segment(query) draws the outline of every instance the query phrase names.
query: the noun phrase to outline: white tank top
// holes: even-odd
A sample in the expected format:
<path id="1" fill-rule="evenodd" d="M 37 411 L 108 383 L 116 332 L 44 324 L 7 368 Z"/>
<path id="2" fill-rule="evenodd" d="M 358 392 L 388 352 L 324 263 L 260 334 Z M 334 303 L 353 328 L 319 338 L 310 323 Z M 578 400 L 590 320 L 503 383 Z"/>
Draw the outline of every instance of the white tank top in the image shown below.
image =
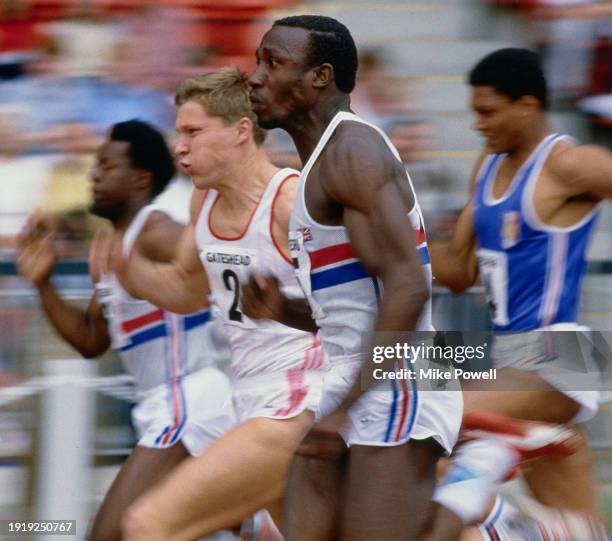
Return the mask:
<path id="1" fill-rule="evenodd" d="M 96 293 L 107 320 L 113 348 L 118 352 L 126 371 L 134 377 L 138 391 L 145 391 L 164 384 L 170 384 L 178 378 L 210 365 L 212 357 L 209 352 L 212 345 L 206 325 L 210 317 L 210 310 L 204 310 L 185 316 L 161 310 L 147 301 L 133 298 L 123 288 L 113 273 L 104 276 L 96 286 Z M 152 212 L 156 211 L 165 212 L 156 205 L 148 205 L 140 210 L 126 230 L 123 241 L 124 254 L 128 255 Z"/>
<path id="2" fill-rule="evenodd" d="M 349 112 L 339 112 L 330 122 L 301 173 L 301 181 L 292 212 L 290 227 L 290 246 L 299 282 L 311 306 L 325 350 L 331 358 L 361 356 L 364 342 L 372 331 L 382 293 L 382 283 L 374 276 L 367 272 L 355 255 L 344 226 L 332 226 L 319 224 L 312 219 L 306 207 L 304 195 L 309 172 L 340 122 L 353 121 L 369 125 L 381 135 L 396 158 L 401 162 L 398 152 L 382 131 Z M 417 246 L 427 281 L 431 290 L 431 267 L 423 221 L 419 205 L 414 194 L 415 204 L 409 215 L 417 240 Z M 426 304 L 418 323 L 417 330 L 429 331 L 434 329 L 431 323 L 431 298 Z M 414 195 L 410 178 L 406 173 L 406 179 Z"/>
<path id="3" fill-rule="evenodd" d="M 292 328 L 271 320 L 252 320 L 241 312 L 240 289 L 255 272 L 264 275 L 274 275 L 279 281 L 281 291 L 289 298 L 303 298 L 290 260 L 283 255 L 276 244 L 272 235 L 274 202 L 284 182 L 299 175 L 297 171 L 290 169 L 282 169 L 274 175 L 267 186 L 242 235 L 234 238 L 223 237 L 214 233 L 210 225 L 211 212 L 220 195 L 216 190 L 209 190 L 205 197 L 196 225 L 196 241 L 201 260 L 207 274 L 213 301 L 219 310 L 232 352 L 232 374 L 237 378 L 276 373 L 291 369 L 311 369 L 322 368 L 324 361 L 319 341 L 315 335 Z"/>

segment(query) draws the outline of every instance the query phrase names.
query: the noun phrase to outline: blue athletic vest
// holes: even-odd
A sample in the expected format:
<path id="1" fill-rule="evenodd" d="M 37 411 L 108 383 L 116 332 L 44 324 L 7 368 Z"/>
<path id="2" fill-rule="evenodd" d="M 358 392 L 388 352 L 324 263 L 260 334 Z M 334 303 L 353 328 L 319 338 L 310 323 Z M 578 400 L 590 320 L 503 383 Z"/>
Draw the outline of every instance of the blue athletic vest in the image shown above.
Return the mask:
<path id="1" fill-rule="evenodd" d="M 557 227 L 544 224 L 536 215 L 533 203 L 535 185 L 545 161 L 555 144 L 566 136 L 553 134 L 543 139 L 519 170 L 501 199 L 494 199 L 492 190 L 497 173 L 505 154 L 487 155 L 477 176 L 474 196 L 473 219 L 478 246 L 477 255 L 480 273 L 491 309 L 494 331 L 526 331 L 561 323 L 576 322 L 581 284 L 587 268 L 586 253 L 599 212 L 597 207 L 577 223 L 569 227 Z"/>

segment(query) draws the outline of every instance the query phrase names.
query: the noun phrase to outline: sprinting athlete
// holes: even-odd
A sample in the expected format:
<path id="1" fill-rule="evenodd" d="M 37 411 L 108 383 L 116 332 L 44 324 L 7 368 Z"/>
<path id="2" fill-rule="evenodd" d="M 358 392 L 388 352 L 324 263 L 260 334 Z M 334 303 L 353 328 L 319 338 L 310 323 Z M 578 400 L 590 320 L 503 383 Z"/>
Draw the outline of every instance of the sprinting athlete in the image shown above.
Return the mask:
<path id="1" fill-rule="evenodd" d="M 130 296 L 111 274 L 100 275 L 93 260 L 91 268 L 96 290 L 86 311 L 70 306 L 61 299 L 50 280 L 56 256 L 50 232 L 45 230 L 42 216 L 31 220 L 22 236 L 18 265 L 20 273 L 37 288 L 43 309 L 59 334 L 85 357 L 97 357 L 112 346 L 118 353 L 127 372 L 135 378 L 139 401 L 131 413 L 139 441 L 116 477 L 97 515 L 89 536 L 92 541 L 120 540 L 120 517 L 128 505 L 190 455 L 197 455 L 234 423 L 233 412 L 225 407 L 230 391 L 228 378 L 210 363 L 212 345 L 205 327 L 210 315 L 205 301 L 197 312 L 184 316 L 165 311 L 150 303 Z M 184 227 L 172 219 L 172 215 L 182 209 L 167 209 L 152 202 L 175 174 L 174 162 L 161 134 L 146 123 L 133 120 L 114 125 L 97 154 L 97 162 L 92 174 L 92 213 L 108 219 L 115 230 L 124 233 L 123 249 L 127 253 L 134 252 L 154 261 L 170 261 Z"/>
<path id="2" fill-rule="evenodd" d="M 232 397 L 239 424 L 216 441 L 201 456 L 187 462 L 128 509 L 123 531 L 126 540 L 192 540 L 234 525 L 264 507 L 273 514 L 279 506 L 291 457 L 312 423 L 319 401 L 326 362 L 318 335 L 273 322 L 255 322 L 242 313 L 241 286 L 251 275 L 272 273 L 279 277 L 280 288 L 291 299 L 301 295 L 291 262 L 287 236 L 290 212 L 299 175 L 293 170 L 275 168 L 261 147 L 266 132 L 259 128 L 249 102 L 249 86 L 245 76 L 233 67 L 184 81 L 176 94 L 178 139 L 175 150 L 180 163 L 195 183 L 190 223 L 180 241 L 177 257 L 172 263 L 152 263 L 134 252 L 129 259 L 116 258 L 117 274 L 130 292 L 166 309 L 182 313 L 200 309 L 211 294 L 224 325 L 232 353 Z M 267 533 L 276 540 L 281 535 L 268 524 Z M 277 512 L 274 520 L 280 526 Z"/>
<path id="3" fill-rule="evenodd" d="M 332 368 L 326 379 L 319 411 L 321 420 L 306 439 L 292 467 L 286 502 L 286 540 L 291 541 L 419 539 L 427 518 L 437 459 L 452 449 L 458 433 L 462 411 L 461 392 L 419 392 L 411 380 L 391 381 L 362 393 L 360 371 L 371 371 L 369 347 L 373 331 L 431 330 L 429 302 L 431 277 L 428 251 L 418 202 L 397 151 L 381 131 L 350 111 L 350 94 L 354 87 L 357 68 L 357 49 L 347 28 L 334 19 L 321 16 L 298 16 L 277 20 L 263 38 L 257 50 L 258 67 L 250 77 L 252 106 L 262 127 L 282 128 L 291 135 L 304 166 L 290 225 L 292 249 L 299 281 L 309 302 Z M 249 295 L 275 312 L 274 299 L 280 299 L 272 280 L 249 283 Z M 282 299 L 281 322 L 298 320 L 290 303 Z M 265 315 L 254 301 L 248 305 L 259 316 Z"/>
<path id="4" fill-rule="evenodd" d="M 596 223 L 599 202 L 612 196 L 612 154 L 594 145 L 579 145 L 569 137 L 551 132 L 547 117 L 547 86 L 537 55 L 525 49 L 502 49 L 483 58 L 471 72 L 472 104 L 476 117 L 475 128 L 484 135 L 487 144 L 475 168 L 471 200 L 458 218 L 451 243 L 432 246 L 432 263 L 435 276 L 456 293 L 473 285 L 479 275 L 486 287 L 494 330 L 493 361 L 497 367 L 507 367 L 506 377 L 488 386 L 480 383 L 478 392 L 466 393 L 466 412 L 485 409 L 522 419 L 575 425 L 591 418 L 598 409 L 598 394 L 593 376 L 586 384 L 576 384 L 580 371 L 588 373 L 590 358 L 576 347 L 580 328 L 577 323 L 579 292 L 586 270 L 586 251 Z M 598 522 L 597 488 L 585 440 L 577 452 L 564 459 L 542 458 L 534 462 L 525 476 L 535 497 L 542 503 L 570 514 L 581 524 L 588 524 L 584 531 L 571 532 L 577 539 L 603 539 L 602 529 Z M 466 523 L 478 511 L 472 499 L 470 504 L 456 483 L 443 486 L 435 499 Z M 501 452 L 489 485 L 499 484 L 516 459 Z M 465 460 L 478 461 L 478 452 L 473 449 L 464 451 Z M 514 381 L 520 390 L 509 390 L 508 381 Z M 485 446 L 479 452 L 490 457 L 489 449 Z"/>

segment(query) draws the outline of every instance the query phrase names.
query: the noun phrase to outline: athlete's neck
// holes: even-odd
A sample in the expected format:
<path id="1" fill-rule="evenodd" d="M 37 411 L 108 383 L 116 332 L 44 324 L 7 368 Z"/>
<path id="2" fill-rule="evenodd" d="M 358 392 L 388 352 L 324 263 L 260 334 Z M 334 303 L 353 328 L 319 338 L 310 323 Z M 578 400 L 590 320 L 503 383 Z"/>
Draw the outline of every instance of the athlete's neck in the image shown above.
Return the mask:
<path id="1" fill-rule="evenodd" d="M 351 112 L 350 107 L 350 97 L 346 94 L 336 94 L 326 99 L 321 100 L 308 110 L 298 119 L 296 119 L 283 128 L 290 134 L 294 142 L 303 165 L 307 162 L 328 125 L 338 112 L 342 111 Z"/>
<path id="2" fill-rule="evenodd" d="M 128 201 L 125 210 L 116 218 L 110 220 L 114 229 L 118 231 L 125 232 L 133 220 L 140 210 L 151 202 L 148 200 L 139 200 L 135 201 Z"/>
<path id="3" fill-rule="evenodd" d="M 512 150 L 507 153 L 507 160 L 518 165 L 522 165 L 533 152 L 543 139 L 552 133 L 549 125 L 546 120 L 543 120 L 533 125 L 533 128 L 523 133 L 519 143 Z"/>
<path id="4" fill-rule="evenodd" d="M 260 147 L 253 152 L 248 154 L 231 166 L 224 176 L 216 183 L 215 190 L 219 192 L 219 200 L 217 204 L 223 207 L 225 211 L 235 216 L 239 215 L 243 212 L 250 212 L 259 201 L 268 184 L 273 176 L 279 169 L 271 163 L 268 157 Z"/>

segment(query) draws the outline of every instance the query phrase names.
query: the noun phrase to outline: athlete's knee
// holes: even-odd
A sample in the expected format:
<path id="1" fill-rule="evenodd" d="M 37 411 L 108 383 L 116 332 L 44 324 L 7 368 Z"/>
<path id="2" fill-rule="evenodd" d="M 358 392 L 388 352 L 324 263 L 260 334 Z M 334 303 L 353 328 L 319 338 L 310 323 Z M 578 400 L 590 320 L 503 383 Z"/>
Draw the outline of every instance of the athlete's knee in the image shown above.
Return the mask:
<path id="1" fill-rule="evenodd" d="M 123 541 L 152 541 L 171 540 L 171 535 L 163 530 L 163 523 L 160 519 L 161 515 L 152 511 L 146 501 L 138 500 L 127 508 L 121 520 L 121 531 Z"/>

